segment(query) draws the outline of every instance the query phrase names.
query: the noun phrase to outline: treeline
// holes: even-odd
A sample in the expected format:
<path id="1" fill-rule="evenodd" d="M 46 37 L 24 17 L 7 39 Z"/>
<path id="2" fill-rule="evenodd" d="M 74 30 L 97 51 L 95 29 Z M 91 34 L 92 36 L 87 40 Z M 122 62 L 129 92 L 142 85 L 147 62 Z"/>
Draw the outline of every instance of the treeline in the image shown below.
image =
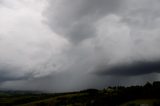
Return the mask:
<path id="1" fill-rule="evenodd" d="M 104 99 L 102 100 L 110 100 L 106 102 L 110 102 L 110 105 L 116 103 L 115 105 L 121 104 L 128 101 L 139 99 L 160 99 L 160 82 L 158 81 L 156 81 L 152 83 L 148 82 L 143 86 L 135 86 L 125 87 L 121 86 L 113 87 L 108 87 L 108 88 L 103 90 L 102 92 L 105 94 L 106 94 Z"/>
<path id="2" fill-rule="evenodd" d="M 99 97 L 95 99 L 95 106 L 99 104 L 106 106 L 105 105 L 113 106 L 121 104 L 128 101 L 139 99 L 160 99 L 160 82 L 158 81 L 156 81 L 152 83 L 147 82 L 144 86 L 133 86 L 127 87 L 121 86 L 113 87 L 109 87 L 99 92 L 98 92 L 95 90 L 91 89 L 91 91 L 87 90 L 85 90 L 91 92 L 95 91 L 95 94 L 98 93 L 98 96 L 95 97 Z"/>
<path id="3" fill-rule="evenodd" d="M 58 98 L 58 99 L 55 106 L 60 106 L 65 105 L 63 106 L 69 105 L 74 106 L 78 105 L 76 106 L 119 106 L 119 105 L 129 101 L 140 99 L 159 99 L 160 101 L 160 82 L 158 81 L 151 83 L 147 82 L 144 86 L 133 86 L 127 87 L 121 86 L 113 87 L 109 87 L 102 90 L 93 89 L 89 89 L 78 92 L 77 95 L 76 95 L 69 97 L 62 97 Z M 157 106 L 160 106 L 160 104 L 159 102 Z"/>

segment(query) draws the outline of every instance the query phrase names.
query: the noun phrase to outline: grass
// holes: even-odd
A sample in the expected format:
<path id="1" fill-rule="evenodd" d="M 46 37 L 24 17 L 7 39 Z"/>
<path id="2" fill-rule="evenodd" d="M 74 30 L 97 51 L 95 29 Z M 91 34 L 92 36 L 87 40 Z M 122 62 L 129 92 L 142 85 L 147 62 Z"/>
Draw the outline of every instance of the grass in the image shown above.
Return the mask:
<path id="1" fill-rule="evenodd" d="M 135 100 L 127 102 L 119 106 L 139 106 L 141 104 L 149 104 L 149 106 L 153 106 L 154 103 L 160 103 L 160 99 L 137 99 L 139 100 Z"/>
<path id="2" fill-rule="evenodd" d="M 80 93 L 78 94 L 67 94 L 62 96 L 58 96 L 43 100 L 35 101 L 30 103 L 18 105 L 16 106 L 38 106 L 36 105 L 41 106 L 45 105 L 50 106 L 50 105 L 54 106 L 58 103 L 62 103 L 60 102 L 63 101 L 69 100 L 75 97 L 79 97 L 87 95 L 86 93 Z M 69 104 L 66 106 L 76 106 L 74 105 L 78 106 L 82 106 L 82 103 L 75 103 L 77 104 L 72 105 L 74 104 Z"/>

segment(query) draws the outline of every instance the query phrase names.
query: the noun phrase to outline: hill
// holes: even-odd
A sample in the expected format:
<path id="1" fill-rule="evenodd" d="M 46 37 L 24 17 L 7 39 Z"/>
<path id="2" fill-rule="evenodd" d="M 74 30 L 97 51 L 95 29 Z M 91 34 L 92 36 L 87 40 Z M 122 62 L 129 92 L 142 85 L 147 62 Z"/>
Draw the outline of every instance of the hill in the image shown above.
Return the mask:
<path id="1" fill-rule="evenodd" d="M 160 82 L 155 82 L 151 83 L 147 83 L 143 86 L 135 86 L 125 87 L 121 86 L 113 87 L 109 87 L 102 90 L 93 89 L 89 89 L 81 91 L 76 92 L 60 93 L 55 93 L 27 92 L 19 92 L 0 91 L 0 106 L 160 106 Z"/>

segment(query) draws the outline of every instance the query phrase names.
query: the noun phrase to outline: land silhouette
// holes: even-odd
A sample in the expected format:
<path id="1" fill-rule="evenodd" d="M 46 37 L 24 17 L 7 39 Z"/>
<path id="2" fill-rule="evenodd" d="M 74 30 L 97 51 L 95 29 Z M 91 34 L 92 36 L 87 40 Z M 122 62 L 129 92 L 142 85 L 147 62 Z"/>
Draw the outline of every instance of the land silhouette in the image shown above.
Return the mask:
<path id="1" fill-rule="evenodd" d="M 13 91 L 7 90 L 9 91 L 1 90 L 0 93 L 0 106 L 160 106 L 160 81 L 156 81 L 152 83 L 148 82 L 145 85 L 141 86 L 140 85 L 127 87 L 121 86 L 114 86 L 105 88 L 101 90 L 93 89 L 88 89 L 80 91 L 75 92 L 55 93 L 46 93 L 35 91 Z"/>

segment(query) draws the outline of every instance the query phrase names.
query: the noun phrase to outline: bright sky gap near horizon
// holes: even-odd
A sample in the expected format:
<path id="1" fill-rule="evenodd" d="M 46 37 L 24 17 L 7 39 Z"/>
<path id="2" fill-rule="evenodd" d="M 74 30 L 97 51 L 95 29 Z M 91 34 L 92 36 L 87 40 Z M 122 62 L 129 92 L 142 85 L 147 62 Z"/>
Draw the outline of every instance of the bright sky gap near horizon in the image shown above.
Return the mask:
<path id="1" fill-rule="evenodd" d="M 123 85 L 142 84 L 148 81 L 160 80 L 160 10 L 160 0 L 0 0 L 0 89 L 27 90 L 38 90 L 54 92 L 72 91 L 90 88 L 102 88 L 114 85 Z"/>

